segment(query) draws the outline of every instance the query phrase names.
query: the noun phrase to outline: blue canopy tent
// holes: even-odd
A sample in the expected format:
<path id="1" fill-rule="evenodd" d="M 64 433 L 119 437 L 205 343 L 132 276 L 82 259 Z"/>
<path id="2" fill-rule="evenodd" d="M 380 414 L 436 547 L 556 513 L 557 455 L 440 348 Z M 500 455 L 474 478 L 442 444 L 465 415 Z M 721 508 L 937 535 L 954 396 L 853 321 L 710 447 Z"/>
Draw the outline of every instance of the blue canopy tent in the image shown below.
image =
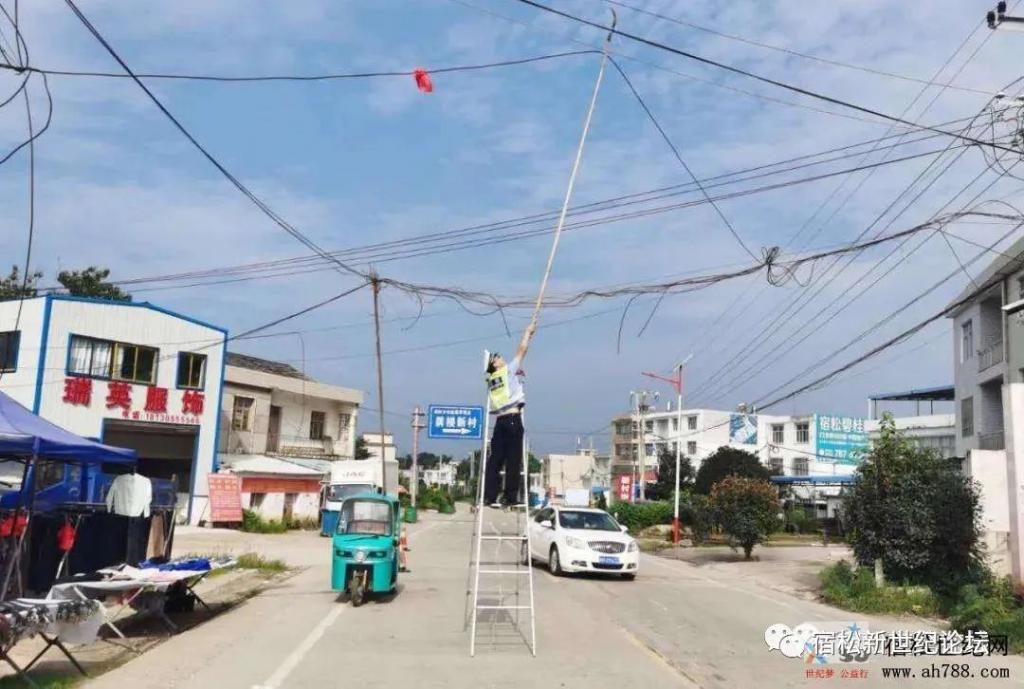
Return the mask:
<path id="1" fill-rule="evenodd" d="M 109 446 L 74 434 L 36 415 L 4 393 L 0 391 L 0 457 L 9 457 L 22 460 L 33 457 L 84 463 L 113 463 L 128 464 L 135 463 L 137 456 L 134 450 Z"/>
<path id="2" fill-rule="evenodd" d="M 42 459 L 68 463 L 94 464 L 98 463 L 135 464 L 138 456 L 134 450 L 113 447 L 79 436 L 36 415 L 4 393 L 0 391 L 0 457 L 22 462 L 25 466 L 15 516 L 16 520 L 24 509 L 30 520 L 34 505 L 34 467 L 37 460 Z M 0 590 L 0 600 L 6 599 L 12 574 L 20 559 L 22 548 L 23 535 L 12 530 L 10 536 L 14 548 L 6 550 L 15 556 L 6 558 Z"/>

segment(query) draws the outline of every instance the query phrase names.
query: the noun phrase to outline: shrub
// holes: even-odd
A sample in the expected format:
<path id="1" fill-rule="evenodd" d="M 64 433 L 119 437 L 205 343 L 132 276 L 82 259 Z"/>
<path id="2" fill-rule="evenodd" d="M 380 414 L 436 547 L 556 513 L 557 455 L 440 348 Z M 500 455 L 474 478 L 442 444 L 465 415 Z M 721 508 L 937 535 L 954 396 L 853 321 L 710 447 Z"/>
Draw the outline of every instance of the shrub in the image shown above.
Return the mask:
<path id="1" fill-rule="evenodd" d="M 1024 652 L 1024 602 L 1015 592 L 1011 580 L 1007 578 L 980 585 L 966 585 L 960 590 L 959 600 L 950 611 L 950 625 L 959 632 L 964 633 L 971 631 L 985 631 L 992 635 L 1007 635 L 1010 645 L 1010 650 L 1016 653 Z"/>
<path id="2" fill-rule="evenodd" d="M 619 523 L 627 527 L 632 534 L 637 534 L 641 531 L 652 526 L 671 523 L 673 514 L 673 503 L 665 501 L 637 503 L 618 502 L 613 505 L 611 511 Z"/>
<path id="3" fill-rule="evenodd" d="M 728 536 L 733 546 L 742 548 L 745 559 L 750 559 L 753 547 L 762 542 L 773 532 L 777 525 L 778 499 L 777 489 L 767 481 L 750 478 L 742 478 L 731 476 L 713 485 L 710 502 L 717 522 Z"/>
<path id="4" fill-rule="evenodd" d="M 867 568 L 860 568 L 855 571 L 847 561 L 841 561 L 835 565 L 824 570 L 821 574 L 823 589 L 823 598 L 828 602 L 839 607 L 856 612 L 882 614 L 903 614 L 934 615 L 939 609 L 939 600 L 927 587 L 899 586 L 888 585 L 881 587 L 876 587 L 873 571 Z"/>
<path id="5" fill-rule="evenodd" d="M 241 529 L 243 532 L 269 534 L 278 534 L 288 532 L 288 525 L 282 521 L 274 519 L 266 520 L 257 512 L 250 510 L 243 510 L 243 520 Z"/>
<path id="6" fill-rule="evenodd" d="M 979 491 L 971 480 L 932 452 L 917 448 L 897 432 L 891 417 L 882 421 L 880 439 L 860 467 L 845 506 L 847 536 L 859 563 L 866 565 L 882 559 L 887 578 L 925 584 L 941 595 L 954 598 L 963 585 L 984 581 L 986 574 L 980 542 Z"/>
<path id="7" fill-rule="evenodd" d="M 433 509 L 443 513 L 449 514 L 454 512 L 454 504 L 452 498 L 445 490 L 435 487 L 424 487 L 417 495 L 417 507 L 420 509 Z"/>
<path id="8" fill-rule="evenodd" d="M 690 528 L 693 542 L 698 544 L 706 541 L 711 534 L 714 524 L 714 519 L 708 497 L 700 494 L 687 495 L 685 500 L 680 501 L 680 518 L 681 524 Z"/>
<path id="9" fill-rule="evenodd" d="M 694 487 L 697 492 L 709 496 L 714 485 L 727 477 L 733 476 L 766 480 L 770 477 L 770 471 L 762 464 L 757 456 L 749 452 L 730 447 L 722 446 L 702 462 L 696 476 Z"/>

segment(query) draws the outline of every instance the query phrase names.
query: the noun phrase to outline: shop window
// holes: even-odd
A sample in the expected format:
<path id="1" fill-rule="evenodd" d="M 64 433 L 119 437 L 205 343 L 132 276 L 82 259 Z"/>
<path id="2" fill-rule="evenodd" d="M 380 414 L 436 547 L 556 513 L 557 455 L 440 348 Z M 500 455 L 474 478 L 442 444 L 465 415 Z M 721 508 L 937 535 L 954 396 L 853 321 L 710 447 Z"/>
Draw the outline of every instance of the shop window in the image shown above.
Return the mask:
<path id="1" fill-rule="evenodd" d="M 200 354 L 188 352 L 182 352 L 178 354 L 177 387 L 180 389 L 203 389 L 205 386 L 205 377 L 207 356 Z"/>
<path id="2" fill-rule="evenodd" d="M 16 371 L 19 351 L 20 339 L 20 331 L 0 332 L 0 371 L 7 372 L 11 372 Z"/>
<path id="3" fill-rule="evenodd" d="M 310 439 L 315 440 L 324 440 L 326 413 L 312 410 L 311 414 L 310 429 Z"/>
<path id="4" fill-rule="evenodd" d="M 72 335 L 70 339 L 67 367 L 67 374 L 110 379 L 114 342 L 76 335 Z"/>
<path id="5" fill-rule="evenodd" d="M 116 343 L 114 353 L 114 378 L 119 380 L 150 385 L 155 383 L 156 377 L 158 350 L 154 348 L 122 343 Z"/>
<path id="6" fill-rule="evenodd" d="M 232 429 L 238 431 L 247 431 L 251 430 L 251 413 L 255 399 L 246 397 L 235 396 L 233 404 L 232 421 Z"/>

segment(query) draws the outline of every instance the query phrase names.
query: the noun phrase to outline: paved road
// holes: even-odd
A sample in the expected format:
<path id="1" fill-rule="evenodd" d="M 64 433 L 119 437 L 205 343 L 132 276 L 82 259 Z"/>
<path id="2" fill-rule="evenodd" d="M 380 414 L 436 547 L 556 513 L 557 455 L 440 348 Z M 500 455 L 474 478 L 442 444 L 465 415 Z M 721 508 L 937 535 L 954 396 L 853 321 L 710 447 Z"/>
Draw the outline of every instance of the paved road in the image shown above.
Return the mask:
<path id="1" fill-rule="evenodd" d="M 327 686 L 434 687 L 559 687 L 592 689 L 617 686 L 715 688 L 816 686 L 827 680 L 805 678 L 806 665 L 769 652 L 762 638 L 767 625 L 846 621 L 850 615 L 717 573 L 712 578 L 689 564 L 645 556 L 638 580 L 555 578 L 539 568 L 536 574 L 538 656 L 532 659 L 520 638 L 507 628 L 497 628 L 493 641 L 484 625 L 476 658 L 468 657 L 468 636 L 462 629 L 470 523 L 468 514 L 452 518 L 433 517 L 415 525 L 411 534 L 413 573 L 404 577 L 400 593 L 394 599 L 370 603 L 357 609 L 337 601 L 329 587 L 328 541 L 306 536 L 305 548 L 322 550 L 324 560 L 240 608 L 176 638 L 88 685 L 94 689 L 240 688 L 311 689 Z M 882 680 L 877 664 L 867 665 L 868 677 L 849 686 L 882 687 L 896 684 L 923 687 L 1022 686 L 1024 661 L 1002 658 L 986 664 L 1011 667 L 1011 680 Z M 907 622 L 869 620 L 872 628 L 906 629 Z M 842 681 L 836 665 L 834 682 Z M 976 672 L 983 664 L 972 660 Z"/>

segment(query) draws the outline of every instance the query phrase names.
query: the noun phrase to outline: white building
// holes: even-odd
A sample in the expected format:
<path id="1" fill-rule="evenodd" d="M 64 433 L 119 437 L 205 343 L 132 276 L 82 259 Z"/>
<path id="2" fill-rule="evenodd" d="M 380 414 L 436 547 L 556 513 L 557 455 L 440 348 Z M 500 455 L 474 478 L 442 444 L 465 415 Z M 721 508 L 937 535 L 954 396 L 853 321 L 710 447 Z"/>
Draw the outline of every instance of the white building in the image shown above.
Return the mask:
<path id="1" fill-rule="evenodd" d="M 596 487 L 606 488 L 610 486 L 611 478 L 611 456 L 599 455 L 592 449 L 579 449 L 575 454 L 550 454 L 545 458 L 543 468 L 544 484 L 550 492 L 559 497 L 565 496 L 567 490 L 580 489 L 591 491 Z"/>
<path id="2" fill-rule="evenodd" d="M 1000 573 L 1007 572 L 1024 581 L 1024 266 L 1019 258 L 1024 252 L 1024 240 L 1019 240 L 989 265 L 973 283 L 951 304 L 949 315 L 953 318 L 956 403 L 957 456 L 964 457 L 964 468 L 981 486 L 985 541 L 992 565 Z"/>
<path id="3" fill-rule="evenodd" d="M 363 433 L 361 437 L 371 458 L 380 460 L 381 452 L 381 433 Z M 396 447 L 394 443 L 393 435 L 389 433 L 385 433 L 383 437 L 384 443 L 385 462 L 389 464 L 396 461 Z"/>
<path id="4" fill-rule="evenodd" d="M 866 425 L 872 443 L 880 437 L 880 417 L 879 402 L 900 403 L 911 403 L 915 405 L 915 414 L 908 416 L 893 413 L 893 419 L 896 429 L 904 436 L 920 448 L 934 450 L 941 458 L 953 458 L 958 456 L 956 444 L 956 418 L 951 406 L 955 398 L 955 386 L 942 386 L 897 393 L 886 393 L 869 398 L 869 418 Z M 935 413 L 935 406 L 937 402 L 942 406 L 950 407 L 948 413 Z M 928 414 L 922 414 L 921 403 L 929 404 Z"/>
<path id="5" fill-rule="evenodd" d="M 135 449 L 139 455 L 138 471 L 145 476 L 177 480 L 179 518 L 196 524 L 208 506 L 207 475 L 216 469 L 217 424 L 227 333 L 224 329 L 150 304 L 49 295 L 22 301 L 0 302 L 0 389 L 42 417 L 77 434 L 113 445 Z"/>
<path id="6" fill-rule="evenodd" d="M 223 409 L 220 419 L 220 458 L 225 469 L 240 476 L 243 507 L 257 512 L 269 519 L 290 520 L 317 517 L 320 507 L 322 482 L 330 474 L 330 461 L 353 458 L 355 453 L 355 429 L 359 407 L 364 397 L 361 391 L 314 381 L 290 365 L 228 351 L 224 376 Z"/>
<path id="7" fill-rule="evenodd" d="M 420 478 L 426 486 L 445 487 L 450 487 L 456 485 L 457 464 L 453 462 L 443 463 L 436 467 L 428 469 L 418 468 Z"/>

